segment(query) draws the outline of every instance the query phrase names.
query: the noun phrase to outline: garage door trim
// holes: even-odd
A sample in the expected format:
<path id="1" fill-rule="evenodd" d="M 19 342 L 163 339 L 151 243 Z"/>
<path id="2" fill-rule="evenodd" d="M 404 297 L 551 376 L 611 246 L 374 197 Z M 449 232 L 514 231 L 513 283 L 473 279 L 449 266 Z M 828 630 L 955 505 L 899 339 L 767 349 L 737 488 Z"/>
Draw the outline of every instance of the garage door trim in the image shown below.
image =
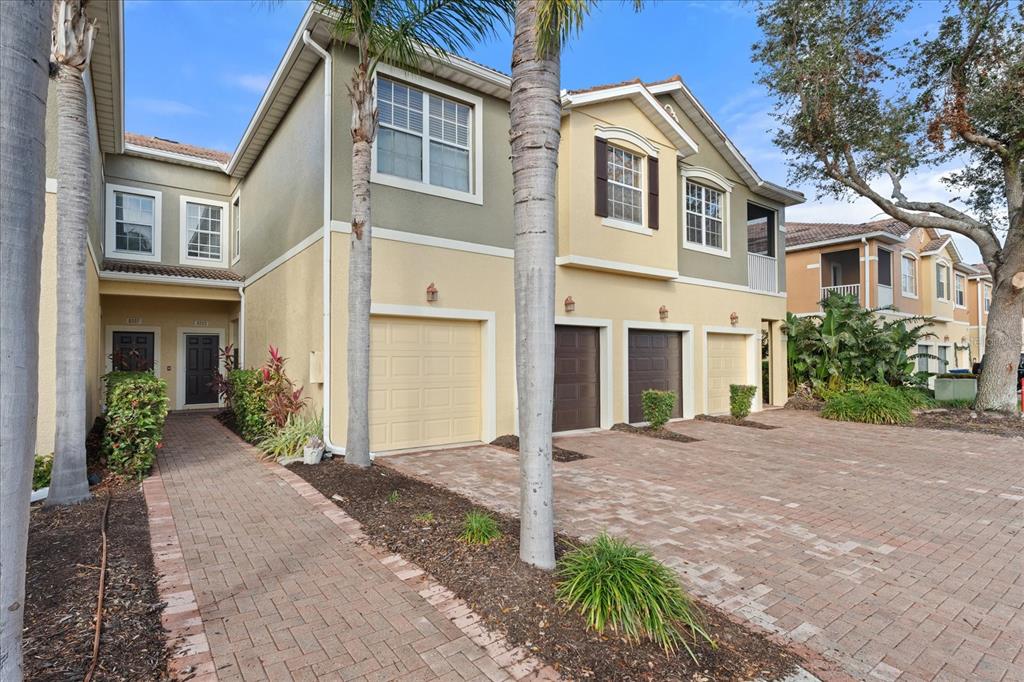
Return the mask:
<path id="1" fill-rule="evenodd" d="M 751 328 L 708 326 L 703 328 L 703 374 L 704 390 L 703 403 L 704 412 L 707 413 L 710 400 L 709 369 L 709 335 L 716 334 L 730 334 L 747 336 L 747 381 L 748 385 L 760 386 L 759 378 L 760 358 L 758 351 L 759 330 Z M 756 412 L 762 409 L 761 393 L 759 389 L 755 394 L 752 404 L 752 411 Z"/>
<path id="2" fill-rule="evenodd" d="M 622 413 L 624 422 L 628 422 L 629 406 L 629 340 L 630 330 L 668 331 L 681 332 L 681 342 L 683 419 L 693 419 L 695 415 L 694 406 L 694 393 L 693 370 L 694 365 L 693 348 L 693 336 L 694 328 L 693 324 L 671 323 L 662 323 L 628 320 L 623 322 L 623 339 L 621 380 Z"/>
<path id="3" fill-rule="evenodd" d="M 577 326 L 598 328 L 599 334 L 599 357 L 600 405 L 600 429 L 610 429 L 614 423 L 613 407 L 614 395 L 614 388 L 612 378 L 612 363 L 613 353 L 612 344 L 612 319 L 556 316 L 555 321 L 556 326 Z"/>
<path id="4" fill-rule="evenodd" d="M 495 311 L 463 309 L 371 303 L 371 315 L 399 317 L 412 317 L 457 320 L 472 320 L 481 322 L 481 359 L 482 363 L 481 390 L 481 442 L 489 442 L 497 438 L 496 429 L 496 315 Z"/>

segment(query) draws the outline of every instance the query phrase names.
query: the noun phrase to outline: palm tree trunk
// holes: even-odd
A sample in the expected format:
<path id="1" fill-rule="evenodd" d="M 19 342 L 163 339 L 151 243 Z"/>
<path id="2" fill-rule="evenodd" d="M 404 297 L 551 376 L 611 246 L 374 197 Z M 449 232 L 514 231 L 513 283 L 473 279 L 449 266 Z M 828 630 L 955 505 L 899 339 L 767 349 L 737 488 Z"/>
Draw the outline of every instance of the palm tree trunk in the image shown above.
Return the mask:
<path id="1" fill-rule="evenodd" d="M 1024 271 L 1024 246 L 1017 249 L 1022 255 L 1016 261 L 1006 260 L 993 275 L 993 290 L 986 328 L 986 339 L 984 351 L 984 365 L 980 376 L 975 406 L 978 410 L 1016 411 L 1019 407 L 1016 396 L 1017 368 L 1021 358 L 1022 338 L 1022 317 L 1024 313 L 1024 291 L 1013 286 L 1013 274 Z M 1009 249 L 1004 249 L 1004 253 L 1009 253 Z"/>
<path id="2" fill-rule="evenodd" d="M 56 76 L 58 113 L 57 276 L 56 405 L 55 451 L 47 506 L 74 504 L 89 498 L 86 460 L 85 307 L 87 226 L 90 213 L 90 149 L 85 88 L 81 72 L 72 66 L 60 65 Z"/>
<path id="3" fill-rule="evenodd" d="M 23 678 L 22 639 L 28 521 L 38 402 L 38 322 L 45 180 L 45 112 L 47 96 L 51 5 L 44 0 L 0 3 L 0 195 L 0 365 L 4 376 L 0 384 L 0 615 L 0 679 L 18 682 Z"/>
<path id="4" fill-rule="evenodd" d="M 369 361 L 372 252 L 371 199 L 370 183 L 371 165 L 371 151 L 376 127 L 373 83 L 368 72 L 367 66 L 364 62 L 356 67 L 351 86 L 351 98 L 353 109 L 352 134 L 353 141 L 352 162 L 352 222 L 348 282 L 348 325 L 347 346 L 348 420 L 345 459 L 346 463 L 364 467 L 370 466 L 368 409 L 369 393 Z"/>
<path id="5" fill-rule="evenodd" d="M 516 322 L 516 362 L 519 420 L 521 485 L 520 528 L 520 560 L 546 570 L 555 566 L 552 449 L 554 346 L 556 174 L 560 132 L 560 59 L 557 46 L 541 55 L 538 45 L 538 0 L 517 1 L 512 61 L 511 124 L 510 136 L 513 174 L 514 274 Z"/>

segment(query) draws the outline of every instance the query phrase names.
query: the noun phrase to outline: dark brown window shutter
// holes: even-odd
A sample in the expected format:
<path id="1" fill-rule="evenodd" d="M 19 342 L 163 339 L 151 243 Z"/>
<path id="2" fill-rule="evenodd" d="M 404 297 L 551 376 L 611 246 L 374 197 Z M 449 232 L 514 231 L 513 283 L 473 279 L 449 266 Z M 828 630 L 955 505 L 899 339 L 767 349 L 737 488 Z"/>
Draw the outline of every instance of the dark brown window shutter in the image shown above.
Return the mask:
<path id="1" fill-rule="evenodd" d="M 648 156 L 648 227 L 655 230 L 659 228 L 659 190 L 658 159 L 654 157 Z"/>
<path id="2" fill-rule="evenodd" d="M 608 200 L 607 177 L 608 164 L 607 157 L 607 141 L 601 138 L 595 138 L 595 215 L 602 217 L 608 217 Z"/>

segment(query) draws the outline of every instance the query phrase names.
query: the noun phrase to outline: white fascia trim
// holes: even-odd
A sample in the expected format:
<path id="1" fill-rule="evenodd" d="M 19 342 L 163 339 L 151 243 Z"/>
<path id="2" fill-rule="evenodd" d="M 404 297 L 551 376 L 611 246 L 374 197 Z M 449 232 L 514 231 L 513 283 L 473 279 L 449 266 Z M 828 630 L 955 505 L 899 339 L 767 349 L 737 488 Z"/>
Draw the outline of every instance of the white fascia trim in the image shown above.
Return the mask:
<path id="1" fill-rule="evenodd" d="M 228 268 L 229 237 L 231 229 L 229 204 L 227 202 L 199 197 L 181 195 L 179 201 L 179 264 L 207 267 Z M 218 260 L 189 257 L 187 253 L 188 245 L 188 236 L 186 227 L 188 203 L 217 207 L 221 208 L 220 237 L 221 256 Z"/>
<path id="2" fill-rule="evenodd" d="M 554 317 L 556 326 L 576 326 L 597 328 L 599 332 L 599 373 L 600 395 L 600 429 L 610 429 L 614 424 L 614 383 L 612 378 L 613 370 L 613 347 L 612 332 L 613 320 L 604 318 L 588 318 L 567 315 Z M 564 431 L 558 435 L 565 435 Z"/>
<path id="3" fill-rule="evenodd" d="M 659 148 L 647 138 L 632 130 L 620 126 L 604 125 L 598 124 L 594 126 L 596 136 L 607 141 L 615 140 L 624 141 L 632 144 L 644 151 L 647 155 L 657 158 L 659 153 Z"/>
<path id="4" fill-rule="evenodd" d="M 565 266 L 573 266 L 585 268 L 639 275 L 656 279 L 675 280 L 679 275 L 678 271 L 674 270 L 638 265 L 583 256 L 570 255 L 555 258 L 556 265 Z"/>
<path id="5" fill-rule="evenodd" d="M 371 182 L 406 190 L 474 204 L 482 205 L 484 200 L 484 171 L 483 97 L 383 63 L 377 67 L 378 74 L 405 81 L 429 93 L 433 92 L 464 103 L 472 107 L 473 125 L 473 176 L 472 191 L 468 192 L 437 186 L 425 181 L 416 181 L 377 172 L 377 135 L 371 148 Z M 429 116 L 424 115 L 424 129 L 421 134 L 424 139 L 424 151 L 430 142 L 427 128 Z M 427 159 L 423 158 L 423 164 L 427 166 Z"/>
<path id="6" fill-rule="evenodd" d="M 161 262 L 162 226 L 162 192 L 158 190 L 107 183 L 105 190 L 106 205 L 104 231 L 104 255 L 112 259 L 149 262 Z M 131 193 L 154 198 L 153 250 L 153 254 L 145 254 L 121 252 L 116 250 L 115 207 L 115 192 Z"/>
<path id="7" fill-rule="evenodd" d="M 897 243 L 902 243 L 906 241 L 906 237 L 898 237 L 887 232 L 878 231 L 852 236 L 847 236 L 803 244 L 788 246 L 785 248 L 786 252 L 792 252 L 826 246 L 851 242 L 861 243 L 863 239 L 882 238 L 890 239 Z"/>
<path id="8" fill-rule="evenodd" d="M 371 315 L 481 321 L 482 325 L 483 375 L 481 385 L 481 397 L 482 413 L 481 436 L 484 443 L 489 442 L 496 438 L 496 362 L 497 358 L 496 341 L 496 311 L 447 308 L 393 304 L 371 303 Z"/>
<path id="9" fill-rule="evenodd" d="M 226 174 L 226 168 L 224 164 L 219 162 L 189 155 L 146 147 L 126 142 L 124 146 L 124 154 L 131 156 L 145 158 L 218 171 Z"/>
<path id="10" fill-rule="evenodd" d="M 231 280 L 219 280 L 195 278 L 178 276 L 100 271 L 99 276 L 100 280 L 122 281 L 159 284 L 182 285 L 213 288 L 225 288 L 237 291 L 242 282 Z"/>
<path id="11" fill-rule="evenodd" d="M 184 341 L 185 336 L 190 334 L 203 335 L 218 335 L 218 349 L 223 348 L 226 334 L 224 328 L 186 327 L 176 327 L 177 362 L 175 400 L 177 410 L 205 409 L 224 406 L 223 400 L 218 397 L 218 401 L 213 403 L 185 404 L 186 345 Z M 224 374 L 224 358 L 220 357 L 218 361 L 218 372 Z"/>
<path id="12" fill-rule="evenodd" d="M 48 193 L 53 194 L 57 193 L 58 185 L 58 179 L 54 178 L 47 177 L 45 183 L 45 192 Z"/>
<path id="13" fill-rule="evenodd" d="M 322 239 L 323 235 L 323 231 L 322 226 L 305 238 L 290 248 L 284 253 L 245 279 L 243 286 L 248 287 L 268 274 Z"/>
<path id="14" fill-rule="evenodd" d="M 752 328 L 713 326 L 704 326 L 703 331 L 703 361 L 704 403 L 705 413 L 708 413 L 708 407 L 710 399 L 709 372 L 709 345 L 708 338 L 709 334 L 730 334 L 747 336 L 747 377 L 748 385 L 760 387 L 760 359 L 758 351 L 760 346 L 759 337 L 761 331 Z M 758 412 L 763 409 L 762 400 L 762 390 L 757 390 L 751 408 L 751 412 Z"/>
<path id="15" fill-rule="evenodd" d="M 786 291 L 780 292 L 768 292 L 752 289 L 748 286 L 680 275 L 674 279 L 678 283 L 722 289 L 752 294 L 762 296 L 767 296 L 786 299 L 787 295 Z"/>
<path id="16" fill-rule="evenodd" d="M 629 422 L 629 338 L 630 330 L 669 331 L 681 332 L 681 358 L 683 419 L 693 419 L 696 413 L 695 406 L 693 333 L 695 325 L 682 323 L 656 322 L 629 320 L 623 320 L 622 367 L 622 396 L 623 422 Z"/>
<path id="17" fill-rule="evenodd" d="M 468 242 L 375 226 L 372 229 L 372 237 L 386 240 L 434 247 L 479 254 L 504 258 L 513 258 L 514 250 L 510 248 Z M 331 227 L 332 231 L 344 233 L 351 233 L 351 224 L 346 221 L 331 220 Z"/>

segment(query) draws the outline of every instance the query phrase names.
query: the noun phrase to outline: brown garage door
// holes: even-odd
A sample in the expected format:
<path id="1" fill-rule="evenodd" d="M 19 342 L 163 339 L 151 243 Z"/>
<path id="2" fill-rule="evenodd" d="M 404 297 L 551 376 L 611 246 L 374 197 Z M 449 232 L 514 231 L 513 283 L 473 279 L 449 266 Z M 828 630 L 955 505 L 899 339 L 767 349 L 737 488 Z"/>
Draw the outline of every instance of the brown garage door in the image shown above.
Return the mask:
<path id="1" fill-rule="evenodd" d="M 590 327 L 556 326 L 553 421 L 553 431 L 563 431 L 600 426 L 600 384 L 599 329 Z"/>
<path id="2" fill-rule="evenodd" d="M 682 417 L 681 332 L 641 330 L 630 330 L 628 359 L 629 365 L 629 419 L 631 423 L 643 421 L 641 396 L 643 391 L 650 389 L 672 391 L 678 396 L 672 417 Z"/>

